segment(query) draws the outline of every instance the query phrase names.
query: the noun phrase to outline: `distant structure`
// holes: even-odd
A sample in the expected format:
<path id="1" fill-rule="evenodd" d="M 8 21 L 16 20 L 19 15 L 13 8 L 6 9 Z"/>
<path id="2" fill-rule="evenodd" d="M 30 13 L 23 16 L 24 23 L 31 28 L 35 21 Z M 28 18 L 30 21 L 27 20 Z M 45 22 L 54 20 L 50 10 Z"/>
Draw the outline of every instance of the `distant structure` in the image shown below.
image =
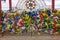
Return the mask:
<path id="1" fill-rule="evenodd" d="M 32 5 L 32 1 L 31 0 L 25 0 L 26 3 L 26 6 L 28 9 L 34 9 L 36 5 L 35 2 L 36 0 L 34 0 Z M 12 0 L 9 0 L 9 10 L 11 10 L 12 9 Z M 55 4 L 54 3 L 55 3 L 55 0 L 52 0 L 52 10 L 54 10 L 55 8 L 54 6 Z M 2 9 L 2 6 L 1 7 L 2 4 L 1 1 L 6 1 L 6 0 L 0 0 L 0 14 Z M 17 6 L 20 0 L 18 0 Z M 21 4 L 24 1 L 22 0 Z M 44 0 L 42 0 L 43 2 Z M 28 3 L 28 2 L 30 2 Z M 39 1 L 40 1 L 40 0 Z M 31 3 L 30 3 L 31 2 Z M 45 2 L 44 2 L 45 3 Z M 29 5 L 28 4 L 29 4 Z M 33 6 L 33 7 L 32 7 Z"/>

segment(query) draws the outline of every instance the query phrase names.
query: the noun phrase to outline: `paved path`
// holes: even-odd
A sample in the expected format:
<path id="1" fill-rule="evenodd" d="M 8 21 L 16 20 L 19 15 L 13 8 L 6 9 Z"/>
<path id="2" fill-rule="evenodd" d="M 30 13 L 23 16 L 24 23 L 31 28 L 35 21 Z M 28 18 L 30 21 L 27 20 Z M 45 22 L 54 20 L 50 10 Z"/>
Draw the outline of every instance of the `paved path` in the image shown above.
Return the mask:
<path id="1" fill-rule="evenodd" d="M 60 36 L 2 36 L 4 37 L 0 37 L 0 40 L 60 40 Z"/>

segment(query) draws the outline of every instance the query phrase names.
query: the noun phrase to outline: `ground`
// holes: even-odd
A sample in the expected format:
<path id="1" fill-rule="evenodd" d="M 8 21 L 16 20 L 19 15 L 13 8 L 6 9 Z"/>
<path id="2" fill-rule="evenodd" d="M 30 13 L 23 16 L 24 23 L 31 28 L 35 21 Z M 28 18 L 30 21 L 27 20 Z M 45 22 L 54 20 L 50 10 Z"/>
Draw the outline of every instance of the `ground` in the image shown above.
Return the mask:
<path id="1" fill-rule="evenodd" d="M 60 36 L 2 36 L 4 37 L 0 37 L 0 40 L 60 40 Z"/>

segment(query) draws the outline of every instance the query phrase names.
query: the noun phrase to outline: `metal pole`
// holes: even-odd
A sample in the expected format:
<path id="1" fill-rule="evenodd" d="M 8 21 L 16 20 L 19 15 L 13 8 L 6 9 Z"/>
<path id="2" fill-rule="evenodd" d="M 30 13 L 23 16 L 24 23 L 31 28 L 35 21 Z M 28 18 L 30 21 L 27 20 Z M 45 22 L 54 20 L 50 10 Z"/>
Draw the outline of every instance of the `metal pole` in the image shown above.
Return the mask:
<path id="1" fill-rule="evenodd" d="M 52 10 L 56 9 L 55 8 L 55 0 L 52 0 Z"/>
<path id="2" fill-rule="evenodd" d="M 9 10 L 13 9 L 12 8 L 12 0 L 9 0 Z"/>
<path id="3" fill-rule="evenodd" d="M 1 4 L 1 0 L 0 1 L 0 14 L 1 12 L 1 8 L 2 10 Z"/>

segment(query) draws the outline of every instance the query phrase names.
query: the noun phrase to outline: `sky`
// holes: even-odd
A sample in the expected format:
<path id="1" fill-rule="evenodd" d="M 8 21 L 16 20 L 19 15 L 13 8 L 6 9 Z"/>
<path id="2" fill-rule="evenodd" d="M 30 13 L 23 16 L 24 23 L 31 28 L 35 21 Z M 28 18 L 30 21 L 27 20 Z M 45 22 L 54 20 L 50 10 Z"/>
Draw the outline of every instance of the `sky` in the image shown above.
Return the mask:
<path id="1" fill-rule="evenodd" d="M 9 8 L 9 0 L 6 0 L 6 2 L 2 1 L 2 10 L 8 10 Z M 56 9 L 60 8 L 60 0 L 55 0 L 55 9 Z M 45 0 L 45 2 L 48 7 L 51 6 L 51 0 Z M 12 5 L 14 8 L 19 0 L 13 0 L 12 1 Z M 39 0 L 37 1 L 39 4 Z M 21 1 L 23 0 L 20 0 Z"/>

